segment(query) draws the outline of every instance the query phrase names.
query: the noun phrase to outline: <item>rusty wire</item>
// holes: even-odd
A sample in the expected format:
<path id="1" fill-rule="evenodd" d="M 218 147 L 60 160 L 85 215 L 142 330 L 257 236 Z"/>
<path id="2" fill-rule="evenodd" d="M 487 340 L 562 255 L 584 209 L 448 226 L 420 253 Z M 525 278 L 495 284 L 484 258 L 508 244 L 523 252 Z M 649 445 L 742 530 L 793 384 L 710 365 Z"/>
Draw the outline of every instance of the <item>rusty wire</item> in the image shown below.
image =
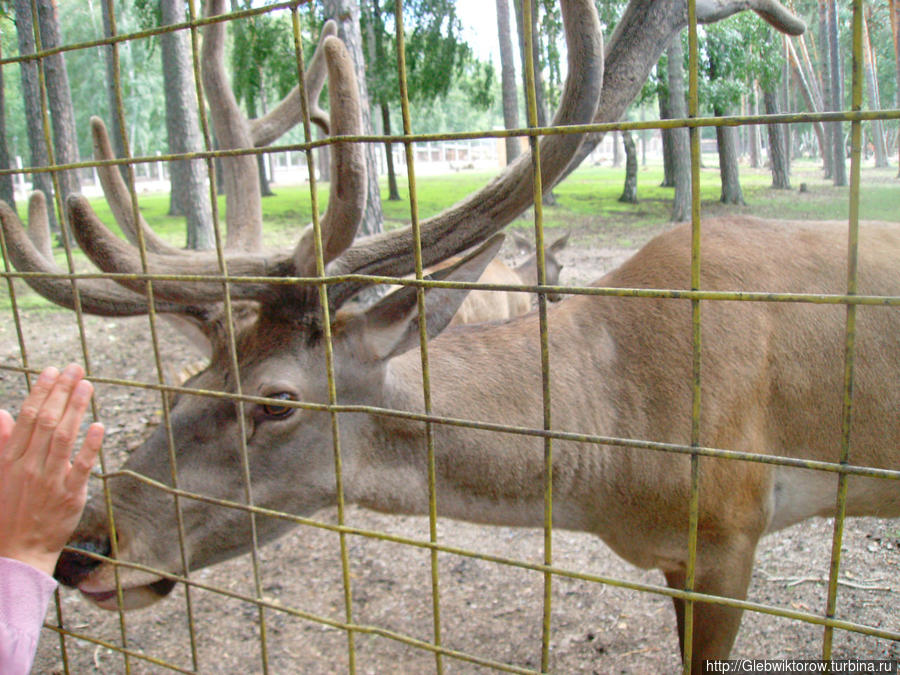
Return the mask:
<path id="1" fill-rule="evenodd" d="M 458 555 L 542 573 L 544 586 L 541 634 L 541 673 L 549 670 L 551 595 L 553 576 L 582 580 L 686 600 L 686 617 L 698 601 L 744 609 L 823 626 L 823 658 L 830 658 L 834 628 L 900 641 L 900 633 L 835 618 L 847 479 L 853 475 L 900 481 L 900 471 L 852 465 L 851 454 L 856 315 L 858 305 L 900 307 L 900 297 L 857 294 L 857 253 L 862 121 L 900 119 L 900 111 L 862 111 L 861 37 L 862 0 L 854 0 L 853 45 L 854 66 L 851 111 L 701 118 L 698 114 L 696 19 L 693 0 L 689 0 L 689 112 L 687 120 L 590 124 L 559 128 L 538 127 L 533 93 L 534 77 L 531 48 L 526 48 L 528 127 L 516 130 L 475 131 L 451 134 L 412 134 L 403 50 L 398 55 L 404 128 L 401 136 L 361 135 L 339 139 L 366 143 L 401 142 L 406 148 L 411 214 L 416 245 L 416 271 L 414 279 L 351 275 L 327 276 L 323 260 L 311 151 L 332 144 L 338 139 L 312 140 L 305 90 L 298 7 L 304 2 L 297 0 L 200 20 L 190 1 L 190 21 L 138 32 L 43 50 L 37 25 L 37 7 L 33 0 L 36 54 L 0 59 L 0 66 L 36 62 L 39 71 L 45 140 L 52 154 L 46 91 L 43 84 L 43 59 L 64 52 L 119 44 L 177 30 L 190 30 L 197 88 L 200 95 L 198 29 L 204 25 L 285 9 L 291 10 L 303 112 L 304 142 L 253 149 L 213 150 L 204 108 L 200 106 L 206 150 L 195 153 L 56 164 L 51 153 L 49 166 L 0 170 L 0 174 L 52 173 L 58 214 L 64 214 L 55 177 L 58 171 L 105 165 L 125 165 L 131 173 L 130 188 L 134 210 L 137 206 L 133 169 L 136 164 L 179 159 L 203 159 L 208 163 L 220 276 L 160 275 L 146 273 L 146 250 L 138 227 L 143 274 L 76 273 L 70 244 L 63 228 L 67 271 L 61 274 L 21 273 L 12 270 L 1 230 L 0 248 L 22 364 L 0 368 L 23 375 L 27 386 L 36 372 L 31 366 L 22 330 L 23 318 L 16 297 L 14 280 L 46 276 L 70 279 L 75 294 L 76 318 L 87 372 L 95 382 L 158 391 L 163 404 L 173 482 L 171 487 L 130 472 L 109 470 L 101 455 L 100 479 L 128 475 L 172 496 L 178 516 L 179 542 L 187 570 L 179 500 L 197 500 L 222 508 L 242 510 L 251 516 L 273 517 L 337 533 L 340 539 L 346 620 L 338 621 L 263 598 L 254 524 L 252 549 L 255 592 L 250 596 L 200 582 L 188 573 L 176 575 L 117 560 L 115 547 L 109 562 L 118 567 L 144 570 L 191 588 L 203 589 L 255 605 L 259 613 L 262 671 L 269 669 L 266 645 L 266 610 L 281 612 L 346 631 L 350 672 L 355 670 L 354 634 L 376 635 L 434 653 L 437 671 L 442 673 L 444 656 L 506 672 L 536 672 L 441 646 L 438 553 Z M 231 366 L 238 388 L 234 394 L 169 385 L 165 383 L 151 298 L 150 322 L 157 373 L 156 383 L 98 377 L 92 374 L 76 279 L 125 278 L 144 280 L 149 291 L 154 281 L 220 282 L 225 289 L 226 330 L 231 331 L 229 284 L 241 282 L 315 284 L 319 290 L 324 319 L 329 398 L 327 405 L 277 400 L 278 404 L 328 412 L 332 417 L 338 500 L 338 524 L 330 524 L 253 505 L 246 440 L 242 432 L 241 461 L 245 484 L 244 504 L 179 490 L 171 430 L 167 415 L 169 398 L 183 392 L 234 400 L 240 405 L 274 401 L 241 393 L 234 335 L 229 336 Z M 851 177 L 847 290 L 845 295 L 704 291 L 700 287 L 699 131 L 702 127 L 843 120 L 851 123 Z M 542 135 L 688 127 L 691 139 L 692 193 L 692 265 L 690 290 L 547 286 L 542 243 L 540 164 L 537 141 Z M 790 302 L 845 305 L 847 311 L 841 457 L 838 462 L 822 462 L 700 446 L 702 306 L 711 301 Z M 683 445 L 554 430 L 550 415 L 550 364 L 547 331 L 546 292 L 573 294 L 680 299 L 691 302 L 693 341 L 692 434 Z M 700 461 L 708 457 L 828 471 L 839 476 L 827 606 L 822 614 L 796 611 L 750 601 L 707 595 L 692 590 L 696 556 Z M 624 449 L 682 453 L 691 457 L 691 518 L 687 582 L 684 590 L 620 580 L 555 566 L 552 557 L 552 441 L 576 441 Z M 413 147 L 416 142 L 510 137 L 527 137 L 532 145 L 535 182 L 534 229 L 539 255 L 537 285 L 494 285 L 433 281 L 424 278 L 419 237 Z M 544 409 L 541 430 L 433 415 L 431 408 L 427 337 L 424 316 L 424 290 L 431 287 L 513 290 L 537 293 L 540 319 L 541 363 Z M 544 480 L 545 492 L 544 561 L 539 564 L 448 546 L 437 541 L 433 427 L 437 423 L 540 437 L 545 443 Z M 213 160 L 218 157 L 296 150 L 307 153 L 316 247 L 317 277 L 278 279 L 228 276 L 217 212 Z M 425 414 L 337 403 L 328 316 L 327 285 L 347 280 L 410 285 L 418 288 Z M 427 541 L 347 526 L 344 519 L 338 415 L 371 414 L 418 420 L 425 424 L 429 467 L 429 537 Z M 434 636 L 431 642 L 355 621 L 346 537 L 353 535 L 389 541 L 430 551 Z M 83 640 L 121 653 L 126 673 L 135 659 L 178 672 L 199 672 L 190 592 L 186 594 L 186 614 L 191 636 L 191 670 L 163 661 L 129 647 L 126 621 L 120 608 L 120 645 L 68 628 L 57 598 L 56 623 L 46 626 L 59 634 L 65 672 L 69 672 L 65 640 Z M 122 94 L 116 67 L 117 113 L 123 122 Z M 402 11 L 396 12 L 398 44 L 403 45 Z M 685 645 L 691 645 L 690 620 L 685 621 Z M 105 491 L 109 519 L 114 523 L 109 491 Z M 117 577 L 116 586 L 121 609 L 122 590 Z M 690 670 L 689 650 L 684 669 Z"/>

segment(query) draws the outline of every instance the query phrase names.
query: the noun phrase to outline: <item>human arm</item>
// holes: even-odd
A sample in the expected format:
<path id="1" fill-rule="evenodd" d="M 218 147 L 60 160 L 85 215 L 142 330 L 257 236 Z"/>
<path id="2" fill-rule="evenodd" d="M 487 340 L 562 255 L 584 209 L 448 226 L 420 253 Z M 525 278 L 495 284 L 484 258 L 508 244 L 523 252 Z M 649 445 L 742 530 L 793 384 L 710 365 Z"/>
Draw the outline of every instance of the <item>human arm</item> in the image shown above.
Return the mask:
<path id="1" fill-rule="evenodd" d="M 0 410 L 0 671 L 28 673 L 48 599 L 56 585 L 51 576 L 60 553 L 77 523 L 85 504 L 88 477 L 102 442 L 103 425 L 92 424 L 87 431 L 83 445 L 75 457 L 71 455 L 82 419 L 87 409 L 93 390 L 80 367 L 72 364 L 62 372 L 50 367 L 41 374 L 23 404 L 16 423 L 6 410 Z"/>

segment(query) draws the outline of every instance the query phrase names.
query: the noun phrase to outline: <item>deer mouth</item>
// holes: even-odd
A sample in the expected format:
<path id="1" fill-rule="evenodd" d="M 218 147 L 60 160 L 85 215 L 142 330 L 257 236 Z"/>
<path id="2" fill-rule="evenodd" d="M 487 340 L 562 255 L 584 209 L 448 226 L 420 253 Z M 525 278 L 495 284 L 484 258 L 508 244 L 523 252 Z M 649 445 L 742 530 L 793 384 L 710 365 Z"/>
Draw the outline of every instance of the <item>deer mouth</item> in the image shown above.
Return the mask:
<path id="1" fill-rule="evenodd" d="M 122 586 L 122 609 L 127 610 L 138 609 L 151 605 L 167 596 L 174 589 L 175 581 L 165 578 L 161 578 L 153 582 L 138 586 Z M 78 587 L 79 592 L 87 599 L 102 609 L 110 611 L 115 611 L 119 610 L 118 595 L 116 588 L 102 590 L 91 588 L 90 584 L 84 583 Z"/>

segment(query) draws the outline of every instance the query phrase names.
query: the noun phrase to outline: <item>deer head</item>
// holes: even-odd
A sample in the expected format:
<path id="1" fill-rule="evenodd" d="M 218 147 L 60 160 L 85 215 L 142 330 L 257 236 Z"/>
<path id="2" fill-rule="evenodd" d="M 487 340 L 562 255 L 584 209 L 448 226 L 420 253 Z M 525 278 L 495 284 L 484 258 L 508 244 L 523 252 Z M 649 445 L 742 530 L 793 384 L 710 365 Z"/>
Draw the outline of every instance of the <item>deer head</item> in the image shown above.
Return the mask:
<path id="1" fill-rule="evenodd" d="M 405 352 L 417 343 L 416 292 L 405 287 L 362 313 L 341 309 L 365 284 L 355 280 L 329 284 L 325 293 L 329 322 L 317 286 L 310 283 L 264 283 L 236 279 L 228 284 L 231 301 L 236 301 L 230 325 L 223 309 L 222 281 L 185 283 L 153 279 L 155 310 L 182 318 L 201 329 L 211 345 L 211 365 L 187 383 L 192 388 L 269 398 L 264 404 L 180 393 L 170 410 L 179 488 L 242 502 L 245 489 L 239 469 L 241 438 L 245 438 L 256 504 L 308 514 L 334 501 L 334 477 L 327 458 L 331 448 L 329 415 L 315 409 L 328 400 L 323 368 L 325 329 L 333 333 L 335 346 L 368 364 L 374 378 L 388 356 Z M 120 315 L 144 313 L 149 307 L 142 273 L 220 276 L 220 263 L 213 253 L 176 251 L 156 238 L 143 221 L 132 222 L 132 207 L 116 170 L 103 171 L 107 195 L 116 205 L 117 220 L 129 239 L 144 241 L 146 270 L 138 250 L 109 231 L 82 197 L 72 196 L 67 204 L 72 229 L 82 249 L 102 271 L 139 274 L 137 279 L 76 280 L 81 307 L 88 312 Z M 477 194 L 421 225 L 422 261 L 428 266 L 490 240 L 457 264 L 435 273 L 433 278 L 475 281 L 500 244 L 490 237 L 533 202 L 531 159 L 525 156 Z M 331 198 L 321 221 L 321 260 L 333 274 L 405 275 L 414 268 L 412 233 L 407 229 L 352 243 L 365 205 L 365 168 L 360 144 L 337 141 L 333 146 Z M 173 532 L 174 516 L 169 498 L 129 472 L 166 484 L 172 481 L 160 454 L 168 455 L 168 431 L 159 428 L 127 461 L 123 475 L 110 480 L 117 517 L 116 535 L 120 558 L 176 573 L 183 571 L 177 548 L 164 542 L 163 531 Z M 580 124 L 593 118 L 602 82 L 602 41 L 596 13 L 588 0 L 564 3 L 570 74 L 555 124 Z M 238 554 L 248 549 L 249 518 L 240 510 L 211 518 L 201 501 L 184 503 L 188 565 L 195 569 Z M 305 228 L 294 250 L 264 254 L 235 237 L 224 257 L 230 277 L 308 278 L 317 276 L 315 230 Z M 330 134 L 339 137 L 360 134 L 357 87 L 347 51 L 338 39 L 327 34 L 319 46 L 329 74 Z M 102 606 L 115 607 L 114 595 L 109 595 L 112 566 L 72 552 L 60 562 L 60 579 L 79 586 Z M 11 209 L 0 207 L 0 216 L 13 261 L 20 270 L 59 272 L 33 245 Z M 550 183 L 564 169 L 580 143 L 578 135 L 547 136 L 540 144 L 544 179 Z M 125 574 L 126 607 L 139 606 L 159 597 L 172 586 L 162 577 L 132 570 Z M 101 509 L 89 508 L 72 544 L 90 553 L 109 551 L 110 534 Z M 466 293 L 438 288 L 429 292 L 428 333 L 442 331 Z M 76 303 L 71 280 L 29 276 L 28 282 L 46 297 L 71 308 Z M 273 538 L 290 526 L 284 521 L 265 519 L 257 529 L 261 542 Z M 347 398 L 360 369 L 336 372 L 341 397 Z M 110 157 L 101 123 L 93 123 L 98 157 Z M 233 333 L 238 355 L 238 373 L 232 372 L 228 335 Z M 295 496 L 287 497 L 275 483 L 296 471 L 289 484 Z M 294 401 L 318 401 L 311 410 L 296 406 Z M 210 466 L 231 467 L 223 475 L 208 471 Z M 233 532 L 234 542 L 223 542 L 223 531 Z"/>

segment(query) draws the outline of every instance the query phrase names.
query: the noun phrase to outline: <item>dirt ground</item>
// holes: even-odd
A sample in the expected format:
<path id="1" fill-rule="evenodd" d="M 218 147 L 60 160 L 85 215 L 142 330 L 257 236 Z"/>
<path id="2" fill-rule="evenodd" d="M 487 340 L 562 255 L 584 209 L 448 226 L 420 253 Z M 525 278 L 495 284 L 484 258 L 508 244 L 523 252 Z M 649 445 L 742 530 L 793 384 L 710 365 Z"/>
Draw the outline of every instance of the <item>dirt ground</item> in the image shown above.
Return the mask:
<path id="1" fill-rule="evenodd" d="M 552 586 L 551 670 L 560 673 L 675 673 L 679 668 L 673 607 L 666 597 L 556 577 Z M 449 554 L 439 554 L 441 639 L 446 647 L 526 669 L 540 668 L 543 579 L 539 573 Z M 193 670 L 185 591 L 179 586 L 164 602 L 123 616 L 95 609 L 72 590 L 61 589 L 59 606 L 67 629 L 97 640 L 65 639 L 65 653 L 70 673 L 124 673 L 127 667 L 122 656 L 102 644 L 121 644 L 124 631 L 129 649 L 188 671 Z M 427 551 L 359 536 L 347 536 L 354 622 L 428 641 L 433 639 L 430 560 Z M 900 522 L 872 519 L 849 520 L 844 535 L 838 618 L 895 631 L 900 630 Z M 345 619 L 338 535 L 318 528 L 304 526 L 260 551 L 261 586 L 264 598 L 337 622 Z M 750 593 L 751 600 L 819 615 L 824 611 L 833 522 L 817 519 L 765 538 L 760 546 Z M 189 595 L 198 672 L 213 674 L 262 673 L 260 613 L 252 604 L 193 588 Z M 348 642 L 346 632 L 275 610 L 264 611 L 268 672 L 318 674 L 348 672 Z M 155 382 L 147 319 L 85 318 L 93 372 L 98 376 Z M 148 390 L 100 384 L 96 393 L 101 416 L 108 426 L 107 463 L 114 469 L 160 419 L 158 396 Z M 733 658 L 817 658 L 821 652 L 822 628 L 757 613 L 746 613 Z M 539 563 L 543 557 L 543 533 L 538 530 L 487 527 L 441 519 L 439 541 L 450 546 Z M 638 570 L 620 560 L 594 536 L 557 530 L 554 534 L 554 561 L 559 568 L 658 585 L 665 583 L 658 572 Z M 23 324 L 25 342 L 33 369 L 81 358 L 78 333 L 70 312 L 27 312 Z M 361 673 L 428 673 L 436 670 L 433 654 L 382 636 L 363 632 L 355 635 L 356 670 Z M 565 283 L 586 282 L 625 259 L 630 253 L 577 230 L 563 255 Z M 250 596 L 255 594 L 249 555 L 192 573 L 196 581 Z M 428 540 L 427 518 L 387 516 L 349 507 L 347 525 Z M 900 643 L 837 630 L 834 639 L 835 658 L 900 659 Z M 62 648 L 55 632 L 44 629 L 34 673 L 64 673 Z M 194 354 L 178 334 L 161 325 L 160 336 L 165 360 L 179 367 L 195 361 Z M 5 366 L 21 364 L 14 322 L 6 315 L 0 322 L 0 358 Z M 15 408 L 25 391 L 22 376 L 0 369 L 0 405 Z M 487 668 L 445 656 L 444 670 L 453 673 L 488 673 Z M 173 672 L 140 658 L 128 660 L 132 674 Z M 323 522 L 335 522 L 335 512 L 322 512 Z"/>

